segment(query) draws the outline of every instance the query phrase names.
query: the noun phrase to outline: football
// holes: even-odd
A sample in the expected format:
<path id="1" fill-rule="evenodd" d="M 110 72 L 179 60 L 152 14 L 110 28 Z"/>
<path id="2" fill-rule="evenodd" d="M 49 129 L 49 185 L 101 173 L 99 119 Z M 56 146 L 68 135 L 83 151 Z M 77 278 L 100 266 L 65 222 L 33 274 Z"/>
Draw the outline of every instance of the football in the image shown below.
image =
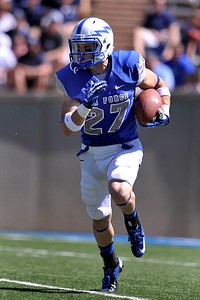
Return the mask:
<path id="1" fill-rule="evenodd" d="M 162 99 L 158 92 L 154 89 L 149 89 L 142 91 L 136 99 L 134 103 L 134 112 L 137 119 L 140 124 L 145 125 L 146 123 L 153 122 L 153 121 L 157 114 L 158 109 L 162 107 Z"/>

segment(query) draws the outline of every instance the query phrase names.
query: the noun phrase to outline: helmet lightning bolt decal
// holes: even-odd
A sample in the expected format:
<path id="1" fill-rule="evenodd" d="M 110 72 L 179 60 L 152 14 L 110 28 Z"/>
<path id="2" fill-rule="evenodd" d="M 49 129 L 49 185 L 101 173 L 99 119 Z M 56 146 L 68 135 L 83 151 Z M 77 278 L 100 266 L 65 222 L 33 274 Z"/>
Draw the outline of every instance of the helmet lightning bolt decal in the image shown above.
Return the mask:
<path id="1" fill-rule="evenodd" d="M 110 30 L 111 32 L 111 27 L 109 26 L 104 26 L 104 28 L 103 26 L 104 30 L 95 30 L 96 34 L 92 34 L 92 36 L 102 36 L 101 32 L 102 33 L 109 33 Z"/>

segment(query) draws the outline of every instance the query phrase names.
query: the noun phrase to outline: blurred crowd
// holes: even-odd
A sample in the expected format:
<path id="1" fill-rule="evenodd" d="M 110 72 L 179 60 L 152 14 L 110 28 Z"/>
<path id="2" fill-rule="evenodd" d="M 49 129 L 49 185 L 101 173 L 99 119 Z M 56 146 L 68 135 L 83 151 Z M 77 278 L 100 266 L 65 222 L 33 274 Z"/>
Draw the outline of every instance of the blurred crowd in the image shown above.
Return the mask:
<path id="1" fill-rule="evenodd" d="M 177 90 L 180 93 L 200 93 L 200 9 L 197 4 L 195 7 L 191 7 L 192 11 L 187 19 L 182 20 L 178 20 L 170 9 L 167 0 L 152 0 L 150 5 L 144 18 L 144 23 L 139 27 L 133 28 L 133 49 L 138 51 L 145 57 L 147 66 L 164 79 L 171 91 Z"/>
<path id="2" fill-rule="evenodd" d="M 91 15 L 91 0 L 0 0 L 0 91 L 14 91 L 20 94 L 23 94 L 31 90 L 41 92 L 55 88 L 54 76 L 54 72 L 69 62 L 69 50 L 67 40 L 71 33 L 72 29 L 77 21 L 83 18 Z M 169 10 L 167 0 L 150 0 L 151 7 L 149 8 L 144 16 L 144 22 L 141 26 L 133 28 L 132 49 L 139 51 L 145 57 L 147 66 L 159 75 L 164 78 L 171 91 L 175 90 L 182 93 L 192 92 L 200 94 L 200 9 L 195 6 L 194 11 L 188 19 L 183 22 L 177 19 L 173 12 Z"/>
<path id="3" fill-rule="evenodd" d="M 23 94 L 31 90 L 40 92 L 54 88 L 54 80 L 53 75 L 56 70 L 69 62 L 69 52 L 67 40 L 71 33 L 72 29 L 77 21 L 82 18 L 90 16 L 91 11 L 90 0 L 53 0 L 49 1 L 45 0 L 0 0 L 0 91 L 13 90 L 19 94 Z"/>

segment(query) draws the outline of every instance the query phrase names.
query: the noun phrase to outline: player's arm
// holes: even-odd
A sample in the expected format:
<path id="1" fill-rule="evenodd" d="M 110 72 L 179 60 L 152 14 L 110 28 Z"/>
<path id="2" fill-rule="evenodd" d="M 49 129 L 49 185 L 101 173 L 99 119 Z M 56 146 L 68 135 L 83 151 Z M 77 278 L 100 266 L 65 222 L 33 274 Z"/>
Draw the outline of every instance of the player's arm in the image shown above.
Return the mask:
<path id="1" fill-rule="evenodd" d="M 67 96 L 65 96 L 64 100 L 61 107 L 61 112 L 60 125 L 64 135 L 68 136 L 72 134 L 74 132 L 79 131 L 84 124 L 85 120 L 86 117 L 89 112 L 89 109 L 83 107 L 83 105 L 80 105 L 80 103 L 78 99 L 73 99 Z"/>
<path id="2" fill-rule="evenodd" d="M 95 82 L 95 84 L 92 80 L 87 86 L 82 89 L 82 90 L 85 94 L 85 98 L 82 102 L 81 105 L 78 99 L 73 99 L 67 96 L 66 95 L 61 108 L 61 117 L 60 122 L 63 133 L 67 136 L 71 135 L 72 132 L 75 132 L 81 130 L 82 126 L 83 126 L 88 115 L 94 103 L 100 94 L 104 93 L 106 89 L 107 85 L 106 81 L 99 81 Z"/>
<path id="3" fill-rule="evenodd" d="M 145 127 L 153 127 L 161 125 L 167 125 L 169 122 L 170 112 L 169 114 L 170 108 L 170 99 L 171 95 L 169 90 L 165 83 L 165 81 L 154 73 L 150 69 L 146 68 L 144 73 L 144 77 L 142 81 L 139 85 L 139 88 L 143 89 L 141 91 L 149 88 L 153 88 L 157 90 L 157 91 L 160 95 L 163 103 L 162 108 L 161 107 L 158 111 L 158 118 L 153 122 L 149 124 L 146 124 Z"/>
<path id="4" fill-rule="evenodd" d="M 139 87 L 144 90 L 149 88 L 153 88 L 156 89 L 161 96 L 162 98 L 163 104 L 166 104 L 170 106 L 170 92 L 164 81 L 161 77 L 159 77 L 153 72 L 150 69 L 146 68 L 144 78 Z"/>

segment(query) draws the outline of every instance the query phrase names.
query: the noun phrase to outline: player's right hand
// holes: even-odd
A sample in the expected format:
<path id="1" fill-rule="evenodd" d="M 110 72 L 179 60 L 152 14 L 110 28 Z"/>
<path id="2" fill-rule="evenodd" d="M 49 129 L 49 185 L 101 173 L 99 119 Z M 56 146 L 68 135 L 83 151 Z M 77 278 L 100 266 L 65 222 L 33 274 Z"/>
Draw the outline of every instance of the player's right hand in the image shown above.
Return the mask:
<path id="1" fill-rule="evenodd" d="M 93 105 L 96 100 L 100 94 L 103 94 L 106 90 L 107 85 L 106 81 L 100 80 L 102 81 L 96 81 L 98 82 L 91 81 L 87 84 L 87 88 L 84 88 L 83 88 L 85 92 L 86 93 L 86 97 L 83 101 L 83 105 L 88 108 L 92 108 Z M 85 90 L 86 89 L 86 92 Z"/>

